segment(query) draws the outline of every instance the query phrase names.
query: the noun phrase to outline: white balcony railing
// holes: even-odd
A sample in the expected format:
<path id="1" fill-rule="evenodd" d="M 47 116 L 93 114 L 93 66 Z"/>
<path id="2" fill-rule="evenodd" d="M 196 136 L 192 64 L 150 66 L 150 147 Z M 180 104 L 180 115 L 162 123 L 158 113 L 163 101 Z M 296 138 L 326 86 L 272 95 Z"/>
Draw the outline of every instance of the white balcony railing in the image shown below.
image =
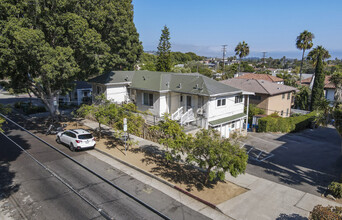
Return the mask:
<path id="1" fill-rule="evenodd" d="M 181 108 L 178 108 L 176 112 L 174 112 L 171 116 L 171 120 L 179 120 L 181 118 L 183 111 L 183 107 L 179 107 Z"/>
<path id="2" fill-rule="evenodd" d="M 192 108 L 191 108 L 181 116 L 180 120 L 180 124 L 183 125 L 186 123 L 190 122 L 195 120 L 194 113 Z"/>

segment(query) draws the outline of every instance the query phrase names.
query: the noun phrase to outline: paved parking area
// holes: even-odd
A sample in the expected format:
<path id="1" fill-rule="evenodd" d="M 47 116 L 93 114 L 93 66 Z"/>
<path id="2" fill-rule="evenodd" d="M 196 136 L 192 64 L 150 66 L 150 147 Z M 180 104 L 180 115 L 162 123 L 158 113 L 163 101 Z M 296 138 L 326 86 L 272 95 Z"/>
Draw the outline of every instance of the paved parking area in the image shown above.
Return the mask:
<path id="1" fill-rule="evenodd" d="M 246 172 L 250 174 L 292 187 L 299 190 L 317 195 L 323 194 L 331 181 L 340 179 L 342 172 L 341 139 L 335 128 L 330 127 L 328 128 L 308 129 L 298 133 L 285 134 L 259 133 L 249 133 L 247 138 L 244 142 L 244 147 L 249 155 L 249 159 Z"/>

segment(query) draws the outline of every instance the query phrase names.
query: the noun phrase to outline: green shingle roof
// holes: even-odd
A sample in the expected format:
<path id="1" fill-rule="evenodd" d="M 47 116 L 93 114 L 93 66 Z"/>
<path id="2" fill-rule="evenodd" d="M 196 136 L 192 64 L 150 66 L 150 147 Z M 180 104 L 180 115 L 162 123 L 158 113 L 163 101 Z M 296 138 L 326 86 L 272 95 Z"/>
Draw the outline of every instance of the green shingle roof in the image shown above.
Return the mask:
<path id="1" fill-rule="evenodd" d="M 239 114 L 238 114 L 231 116 L 219 119 L 212 121 L 209 122 L 210 125 L 213 126 L 219 125 L 224 123 L 232 121 L 243 117 L 247 115 L 245 113 L 241 113 Z"/>
<path id="2" fill-rule="evenodd" d="M 126 82 L 130 83 L 130 88 L 153 91 L 172 91 L 181 93 L 194 94 L 206 96 L 211 96 L 222 95 L 232 93 L 238 93 L 242 92 L 242 90 L 217 82 L 217 81 L 197 73 L 177 73 L 163 72 L 141 71 L 113 71 L 102 75 L 89 80 L 89 82 L 105 84 L 112 83 L 121 83 Z"/>
<path id="3" fill-rule="evenodd" d="M 88 82 L 93 83 L 105 84 L 116 83 L 130 83 L 135 73 L 135 71 L 112 71 L 98 76 L 89 80 L 88 81 Z"/>

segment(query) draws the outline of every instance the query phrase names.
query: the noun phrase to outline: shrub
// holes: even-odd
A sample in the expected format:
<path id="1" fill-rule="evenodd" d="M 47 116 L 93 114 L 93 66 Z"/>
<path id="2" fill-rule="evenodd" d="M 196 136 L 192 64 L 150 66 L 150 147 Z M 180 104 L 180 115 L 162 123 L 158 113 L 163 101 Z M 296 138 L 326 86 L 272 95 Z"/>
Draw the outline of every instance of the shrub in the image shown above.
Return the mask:
<path id="1" fill-rule="evenodd" d="M 43 106 L 36 106 L 31 104 L 33 103 L 21 102 L 16 102 L 14 105 L 15 108 L 20 109 L 26 114 L 33 114 L 37 113 L 46 112 L 46 108 Z"/>
<path id="2" fill-rule="evenodd" d="M 336 182 L 332 182 L 328 187 L 328 188 L 332 194 L 334 196 L 338 198 L 341 198 L 342 196 L 342 183 Z"/>
<path id="3" fill-rule="evenodd" d="M 315 112 L 312 112 L 306 115 L 302 115 L 295 117 L 284 118 L 280 117 L 276 117 L 275 115 L 271 115 L 263 118 L 260 118 L 258 122 L 259 127 L 258 128 L 258 132 L 285 132 L 283 133 L 291 132 L 295 132 L 308 128 L 311 124 L 314 119 L 315 115 Z"/>
<path id="4" fill-rule="evenodd" d="M 335 206 L 335 207 L 330 206 L 324 207 L 320 205 L 318 205 L 314 207 L 310 214 L 309 219 L 312 220 L 341 220 L 342 218 L 342 208 L 340 207 Z"/>

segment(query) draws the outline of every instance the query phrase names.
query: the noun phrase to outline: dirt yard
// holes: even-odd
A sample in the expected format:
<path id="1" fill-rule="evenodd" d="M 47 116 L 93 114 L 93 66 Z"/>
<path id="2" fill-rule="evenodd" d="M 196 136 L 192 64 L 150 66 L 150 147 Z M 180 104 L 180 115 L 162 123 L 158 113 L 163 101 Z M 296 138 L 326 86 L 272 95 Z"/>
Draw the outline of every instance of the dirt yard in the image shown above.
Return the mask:
<path id="1" fill-rule="evenodd" d="M 219 181 L 208 186 L 203 185 L 204 174 L 198 170 L 186 165 L 175 163 L 170 163 L 166 164 L 162 151 L 155 147 L 149 146 L 142 148 L 135 146 L 130 147 L 125 151 L 123 144 L 113 138 L 106 135 L 102 135 L 102 138 L 96 140 L 96 149 L 100 150 L 117 158 L 148 172 L 149 172 L 167 181 L 172 184 L 177 186 L 204 200 L 216 205 L 241 194 L 248 190 L 227 181 L 223 182 Z M 90 129 L 86 126 L 78 124 L 77 127 L 75 122 L 68 122 L 66 129 L 72 129 L 81 128 L 89 130 Z"/>

